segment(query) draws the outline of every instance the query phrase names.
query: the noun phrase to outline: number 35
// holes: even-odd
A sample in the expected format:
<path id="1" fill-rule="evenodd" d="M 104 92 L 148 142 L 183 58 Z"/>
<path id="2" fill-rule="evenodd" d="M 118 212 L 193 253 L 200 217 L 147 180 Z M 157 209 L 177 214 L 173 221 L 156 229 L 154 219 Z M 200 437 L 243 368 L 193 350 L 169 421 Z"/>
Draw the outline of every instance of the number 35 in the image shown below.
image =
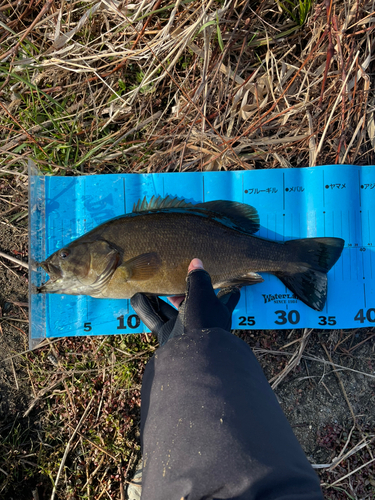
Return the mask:
<path id="1" fill-rule="evenodd" d="M 319 316 L 319 320 L 320 320 L 318 324 L 321 325 L 329 325 L 331 326 L 336 325 L 336 320 L 335 316 L 328 316 L 328 318 L 325 316 Z"/>

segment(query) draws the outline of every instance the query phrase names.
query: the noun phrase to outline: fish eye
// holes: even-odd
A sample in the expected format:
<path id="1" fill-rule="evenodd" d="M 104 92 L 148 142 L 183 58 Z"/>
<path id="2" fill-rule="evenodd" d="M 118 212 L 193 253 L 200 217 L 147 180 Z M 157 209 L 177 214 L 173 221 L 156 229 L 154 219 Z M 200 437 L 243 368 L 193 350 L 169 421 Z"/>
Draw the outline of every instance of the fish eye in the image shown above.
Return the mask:
<path id="1" fill-rule="evenodd" d="M 70 252 L 68 251 L 70 250 L 64 249 L 62 250 L 61 250 L 59 254 L 60 258 L 65 259 L 67 258 Z"/>

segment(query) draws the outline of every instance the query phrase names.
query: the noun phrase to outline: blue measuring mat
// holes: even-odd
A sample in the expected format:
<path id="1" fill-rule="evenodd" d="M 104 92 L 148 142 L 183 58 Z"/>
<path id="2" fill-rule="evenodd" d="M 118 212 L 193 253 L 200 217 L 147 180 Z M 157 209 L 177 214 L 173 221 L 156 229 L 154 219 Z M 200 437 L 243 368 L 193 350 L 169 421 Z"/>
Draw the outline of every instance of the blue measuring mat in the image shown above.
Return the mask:
<path id="1" fill-rule="evenodd" d="M 190 173 L 98 175 L 77 177 L 30 176 L 30 260 L 40 262 L 57 250 L 109 219 L 131 212 L 134 204 L 145 197 L 170 195 L 195 203 L 214 200 L 230 200 L 253 205 L 259 212 L 261 227 L 256 236 L 279 241 L 309 237 L 339 237 L 345 239 L 345 247 L 341 257 L 328 274 L 328 297 L 324 310 L 320 312 L 313 310 L 299 300 L 275 276 L 263 273 L 264 283 L 242 288 L 240 301 L 233 315 L 232 329 L 343 328 L 375 326 L 375 166 L 332 165 L 299 169 L 281 169 L 245 171 Z M 34 285 L 39 286 L 48 279 L 43 269 L 34 267 L 31 272 L 30 301 L 30 346 L 33 347 L 45 338 L 72 336 L 138 333 L 148 331 L 131 308 L 128 300 L 102 299 L 80 296 L 34 293 Z"/>

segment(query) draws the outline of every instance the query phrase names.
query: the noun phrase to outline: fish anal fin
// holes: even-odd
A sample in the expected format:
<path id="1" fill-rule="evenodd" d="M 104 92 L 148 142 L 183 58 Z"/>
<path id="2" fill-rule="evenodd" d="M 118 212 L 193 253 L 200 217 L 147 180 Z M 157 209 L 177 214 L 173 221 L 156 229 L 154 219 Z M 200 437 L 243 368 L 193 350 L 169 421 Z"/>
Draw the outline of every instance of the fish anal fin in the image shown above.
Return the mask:
<path id="1" fill-rule="evenodd" d="M 151 252 L 139 255 L 123 263 L 119 268 L 119 269 L 123 271 L 127 280 L 142 281 L 147 280 L 154 276 L 160 268 L 161 264 L 160 258 L 156 252 Z"/>
<path id="2" fill-rule="evenodd" d="M 225 280 L 219 282 L 215 282 L 213 285 L 215 289 L 220 288 L 220 289 L 229 288 L 240 287 L 245 286 L 252 285 L 263 282 L 264 280 L 260 275 L 254 272 L 248 272 L 248 273 Z"/>
<path id="3" fill-rule="evenodd" d="M 300 272 L 292 274 L 274 273 L 283 283 L 291 291 L 302 301 L 314 310 L 321 311 L 323 310 L 326 300 L 327 294 L 327 277 L 326 273 L 309 268 L 306 267 L 304 271 L 300 268 Z"/>

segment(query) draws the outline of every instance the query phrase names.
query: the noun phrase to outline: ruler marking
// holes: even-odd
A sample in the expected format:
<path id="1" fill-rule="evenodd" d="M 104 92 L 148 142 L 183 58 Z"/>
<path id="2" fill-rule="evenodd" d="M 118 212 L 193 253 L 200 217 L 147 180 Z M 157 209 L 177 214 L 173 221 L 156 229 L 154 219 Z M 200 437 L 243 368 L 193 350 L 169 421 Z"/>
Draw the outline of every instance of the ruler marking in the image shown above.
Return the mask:
<path id="1" fill-rule="evenodd" d="M 290 217 L 290 232 L 292 237 L 296 237 L 294 235 L 294 224 L 293 215 L 291 212 Z"/>
<path id="2" fill-rule="evenodd" d="M 273 240 L 276 241 L 277 239 L 277 216 L 275 213 L 274 218 L 274 235 Z"/>
<path id="3" fill-rule="evenodd" d="M 247 291 L 248 287 L 244 287 L 245 291 L 245 305 L 246 313 L 248 313 L 248 293 Z"/>
<path id="4" fill-rule="evenodd" d="M 372 252 L 370 248 L 369 252 L 370 250 L 370 269 L 371 279 L 373 278 L 373 274 L 372 261 Z"/>
<path id="5" fill-rule="evenodd" d="M 345 270 L 344 259 L 344 255 L 347 255 L 347 252 L 344 250 L 346 250 L 345 246 L 344 246 L 342 254 L 343 258 L 341 258 L 342 273 L 341 276 L 342 280 L 345 280 Z"/>
<path id="6" fill-rule="evenodd" d="M 350 242 L 351 240 L 350 224 L 350 213 L 348 210 L 348 238 Z"/>
<path id="7" fill-rule="evenodd" d="M 125 214 L 127 213 L 126 206 L 126 178 L 124 177 L 122 178 L 123 182 L 123 194 L 124 198 L 123 205 L 123 213 Z"/>
<path id="8" fill-rule="evenodd" d="M 285 174 L 284 172 L 282 173 L 283 179 L 283 211 L 285 211 Z"/>
<path id="9" fill-rule="evenodd" d="M 358 251 L 359 253 L 359 248 L 358 246 L 356 250 L 357 258 L 357 281 L 359 278 L 359 271 L 361 268 L 359 261 L 358 263 L 359 257 L 362 253 L 362 251 L 359 255 Z M 361 273 L 361 281 L 363 278 L 363 273 Z M 361 258 L 361 264 L 362 262 L 362 256 Z"/>
<path id="10" fill-rule="evenodd" d="M 47 233 L 46 214 L 45 193 L 46 185 L 45 179 L 43 176 L 43 182 L 39 182 L 39 178 L 42 179 L 42 176 L 37 176 L 39 185 L 38 202 L 37 201 L 38 212 L 40 208 L 40 214 L 37 223 L 39 225 L 40 231 L 39 233 L 41 237 L 41 252 L 44 260 L 47 257 L 46 252 Z M 44 222 L 44 233 L 42 227 L 42 219 Z"/>
<path id="11" fill-rule="evenodd" d="M 367 308 L 366 301 L 366 290 L 365 283 L 363 283 L 363 287 L 364 299 L 364 308 Z"/>
<path id="12" fill-rule="evenodd" d="M 343 237 L 343 223 L 342 210 L 340 210 L 340 215 L 341 227 L 340 236 Z"/>
<path id="13" fill-rule="evenodd" d="M 368 217 L 368 230 L 369 242 L 372 242 L 371 233 L 370 215 L 370 211 L 369 210 L 367 211 Z"/>
<path id="14" fill-rule="evenodd" d="M 323 197 L 322 195 L 323 203 L 323 208 L 325 208 L 325 180 L 324 175 L 325 173 L 323 169 L 323 187 L 322 185 L 323 191 Z"/>
<path id="15" fill-rule="evenodd" d="M 362 252 L 362 269 L 363 279 L 365 279 L 365 269 L 364 256 L 364 252 Z"/>
<path id="16" fill-rule="evenodd" d="M 359 199 L 359 203 L 360 207 L 362 207 L 361 200 L 361 183 L 360 174 L 360 170 L 358 170 L 358 183 Z"/>

